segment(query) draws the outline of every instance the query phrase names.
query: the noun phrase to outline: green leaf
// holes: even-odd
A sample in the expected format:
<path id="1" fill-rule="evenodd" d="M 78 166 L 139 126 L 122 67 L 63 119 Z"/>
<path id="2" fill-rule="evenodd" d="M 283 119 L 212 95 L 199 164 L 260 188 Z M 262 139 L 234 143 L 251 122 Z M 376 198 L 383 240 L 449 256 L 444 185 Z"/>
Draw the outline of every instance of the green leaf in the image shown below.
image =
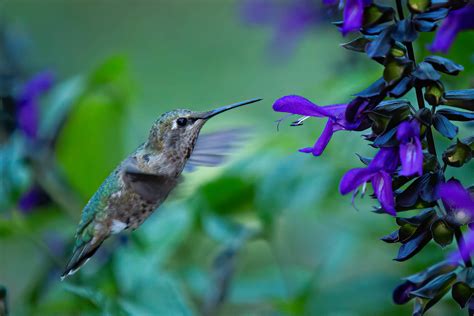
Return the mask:
<path id="1" fill-rule="evenodd" d="M 55 86 L 51 92 L 46 103 L 47 105 L 45 108 L 44 113 L 40 122 L 39 131 L 40 138 L 49 141 L 47 142 L 52 142 L 56 139 L 61 128 L 67 119 L 74 105 L 77 104 L 77 99 L 83 94 L 86 87 L 86 82 L 84 77 L 77 76 Z"/>
<path id="2" fill-rule="evenodd" d="M 106 301 L 106 298 L 98 291 L 89 287 L 76 285 L 69 283 L 64 283 L 63 287 L 67 291 L 86 299 L 95 305 L 95 306 L 100 307 L 104 305 Z"/>
<path id="3" fill-rule="evenodd" d="M 255 195 L 255 184 L 247 179 L 234 175 L 224 175 L 213 180 L 203 185 L 197 193 L 201 198 L 205 199 L 205 206 L 207 210 L 220 214 L 229 214 L 250 211 Z"/>
<path id="4" fill-rule="evenodd" d="M 129 99 L 126 88 L 122 84 L 128 77 L 120 63 L 115 59 L 107 62 L 88 79 L 89 83 L 72 111 L 58 139 L 57 152 L 58 161 L 63 168 L 70 183 L 84 198 L 88 198 L 95 192 L 102 182 L 121 160 L 125 158 L 123 147 L 123 135 L 125 112 L 125 107 Z"/>

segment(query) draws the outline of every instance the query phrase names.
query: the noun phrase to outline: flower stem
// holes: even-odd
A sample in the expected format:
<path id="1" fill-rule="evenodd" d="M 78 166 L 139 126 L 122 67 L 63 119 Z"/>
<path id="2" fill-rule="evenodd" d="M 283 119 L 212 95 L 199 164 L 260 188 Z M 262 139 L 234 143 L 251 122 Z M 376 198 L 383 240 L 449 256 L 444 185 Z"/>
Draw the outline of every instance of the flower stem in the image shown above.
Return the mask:
<path id="1" fill-rule="evenodd" d="M 472 267 L 472 262 L 470 256 L 461 250 L 465 248 L 465 243 L 462 232 L 460 227 L 455 227 L 454 232 L 458 247 L 466 267 Z M 428 151 L 437 158 L 437 155 L 433 136 L 431 126 L 428 126 L 426 135 L 428 146 Z M 421 87 L 415 87 L 416 96 L 419 109 L 425 108 L 425 104 Z M 407 53 L 409 58 L 414 64 L 416 67 L 416 61 L 413 46 L 411 42 L 407 42 L 403 44 L 407 47 Z M 397 11 L 400 21 L 405 19 L 401 0 L 396 0 Z"/>
<path id="2" fill-rule="evenodd" d="M 432 132 L 431 127 L 428 127 L 427 134 L 428 152 L 437 157 L 436 149 Z M 425 108 L 425 104 L 421 87 L 415 87 L 416 96 L 419 109 Z M 404 44 L 407 49 L 407 53 L 409 58 L 414 64 L 416 67 L 416 61 L 413 46 L 411 42 L 405 42 Z M 397 9 L 400 20 L 405 20 L 401 0 L 397 0 Z"/>
<path id="3" fill-rule="evenodd" d="M 454 230 L 455 237 L 460 251 L 461 256 L 467 268 L 468 267 L 472 267 L 472 263 L 471 259 L 466 251 L 462 251 L 462 249 L 466 249 L 465 247 L 465 243 L 462 232 L 461 231 L 459 227 L 456 227 Z"/>

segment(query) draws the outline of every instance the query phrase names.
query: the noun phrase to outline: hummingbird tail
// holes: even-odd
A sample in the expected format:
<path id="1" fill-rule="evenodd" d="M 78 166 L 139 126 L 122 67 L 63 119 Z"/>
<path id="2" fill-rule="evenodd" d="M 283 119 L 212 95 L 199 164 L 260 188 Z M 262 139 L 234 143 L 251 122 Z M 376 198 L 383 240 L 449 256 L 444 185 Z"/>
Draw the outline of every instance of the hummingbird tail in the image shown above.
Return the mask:
<path id="1" fill-rule="evenodd" d="M 97 241 L 94 237 L 92 240 L 77 247 L 75 247 L 73 254 L 68 263 L 64 271 L 61 276 L 61 280 L 63 280 L 67 277 L 73 274 L 81 268 L 95 253 L 103 242 L 105 238 Z"/>

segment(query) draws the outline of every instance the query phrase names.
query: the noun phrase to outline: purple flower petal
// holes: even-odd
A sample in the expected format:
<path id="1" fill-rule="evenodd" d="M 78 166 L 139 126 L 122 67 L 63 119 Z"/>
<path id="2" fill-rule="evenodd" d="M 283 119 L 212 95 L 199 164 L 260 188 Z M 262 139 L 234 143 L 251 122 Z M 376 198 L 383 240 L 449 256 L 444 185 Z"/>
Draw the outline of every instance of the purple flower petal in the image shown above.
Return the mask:
<path id="1" fill-rule="evenodd" d="M 348 103 L 346 109 L 344 118 L 347 125 L 351 125 L 353 127 L 348 129 L 353 130 L 359 127 L 363 121 L 367 116 L 365 113 L 369 105 L 367 99 L 360 97 L 356 97 Z"/>
<path id="2" fill-rule="evenodd" d="M 361 27 L 363 22 L 363 16 L 365 4 L 364 0 L 346 0 L 343 15 L 343 24 L 341 29 L 343 36 L 350 32 L 354 31 L 358 31 Z"/>
<path id="3" fill-rule="evenodd" d="M 440 185 L 439 192 L 440 197 L 448 208 L 450 209 L 450 211 L 460 215 L 474 217 L 474 198 L 469 191 L 464 188 L 458 180 L 452 179 L 447 182 Z"/>
<path id="4" fill-rule="evenodd" d="M 408 121 L 404 121 L 398 126 L 397 131 L 397 139 L 401 142 L 406 142 L 410 141 L 411 138 L 415 137 L 419 137 L 420 133 L 420 131 L 419 124 L 415 121 L 414 120 L 410 122 Z"/>
<path id="5" fill-rule="evenodd" d="M 355 168 L 346 172 L 346 173 L 342 178 L 340 183 L 339 188 L 340 193 L 344 195 L 357 189 L 361 185 L 366 182 L 370 180 L 377 172 L 369 168 Z"/>
<path id="6" fill-rule="evenodd" d="M 409 176 L 417 174 L 421 176 L 423 172 L 423 155 L 421 141 L 417 138 L 415 138 L 414 142 L 403 144 L 400 145 L 400 159 L 402 168 L 399 174 L 405 176 Z"/>
<path id="7" fill-rule="evenodd" d="M 465 244 L 460 246 L 457 251 L 451 252 L 448 256 L 448 260 L 455 262 L 461 261 L 464 258 L 470 258 L 470 254 L 473 252 L 474 248 L 474 232 L 473 230 L 469 230 L 466 234 L 463 235 Z"/>
<path id="8" fill-rule="evenodd" d="M 309 153 L 311 152 L 314 156 L 320 156 L 328 144 L 334 132 L 333 128 L 334 124 L 332 120 L 330 119 L 329 119 L 321 135 L 316 142 L 313 147 L 305 148 L 299 150 L 300 152 Z"/>
<path id="9" fill-rule="evenodd" d="M 385 170 L 389 172 L 395 171 L 398 166 L 398 151 L 396 147 L 383 147 L 379 151 L 367 167 L 377 171 L 380 170 Z"/>
<path id="10" fill-rule="evenodd" d="M 437 32 L 434 40 L 429 49 L 433 52 L 440 52 L 447 53 L 452 45 L 457 35 L 460 31 L 465 30 L 474 29 L 474 4 L 469 4 L 464 7 L 457 10 L 451 11 L 448 16 L 443 22 L 439 28 Z"/>
<path id="11" fill-rule="evenodd" d="M 383 209 L 388 213 L 394 216 L 396 215 L 395 202 L 392 187 L 392 181 L 391 177 L 386 171 L 381 171 L 375 175 L 372 179 L 372 184 L 374 191 L 375 195 L 379 201 Z"/>
<path id="12" fill-rule="evenodd" d="M 284 112 L 301 115 L 319 117 L 328 117 L 331 115 L 321 107 L 315 104 L 303 97 L 295 95 L 291 95 L 280 98 L 274 102 L 273 106 L 273 110 L 279 112 Z"/>

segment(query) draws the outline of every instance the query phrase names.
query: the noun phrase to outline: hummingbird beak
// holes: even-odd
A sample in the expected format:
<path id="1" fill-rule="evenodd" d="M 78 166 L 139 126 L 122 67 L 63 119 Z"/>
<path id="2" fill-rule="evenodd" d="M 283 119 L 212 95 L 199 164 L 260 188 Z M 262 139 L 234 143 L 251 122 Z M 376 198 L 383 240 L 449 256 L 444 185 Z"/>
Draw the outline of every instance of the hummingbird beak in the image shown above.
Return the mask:
<path id="1" fill-rule="evenodd" d="M 263 100 L 260 98 L 255 98 L 257 99 L 252 99 L 236 103 L 229 105 L 223 106 L 213 110 L 206 112 L 203 113 L 196 118 L 201 119 L 202 119 L 206 120 L 214 116 L 234 108 L 253 103 Z"/>

